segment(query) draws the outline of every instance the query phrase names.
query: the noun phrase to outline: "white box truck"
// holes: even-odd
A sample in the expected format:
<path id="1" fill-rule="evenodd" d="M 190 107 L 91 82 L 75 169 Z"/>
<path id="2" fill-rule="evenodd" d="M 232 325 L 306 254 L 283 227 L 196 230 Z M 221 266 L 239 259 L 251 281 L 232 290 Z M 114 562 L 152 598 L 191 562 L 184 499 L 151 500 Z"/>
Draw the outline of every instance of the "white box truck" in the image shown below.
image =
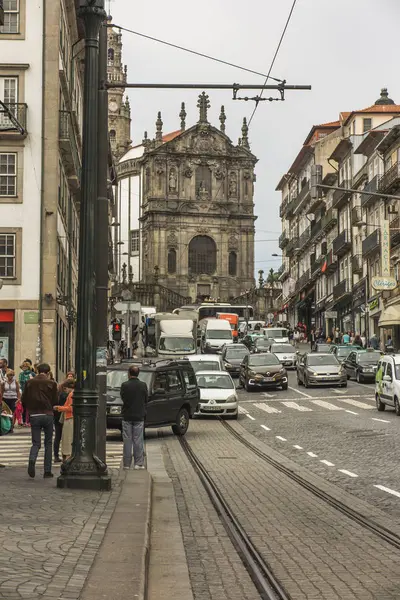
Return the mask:
<path id="1" fill-rule="evenodd" d="M 181 316 L 169 313 L 158 313 L 153 315 L 155 330 L 154 343 L 152 347 L 153 352 L 151 354 L 147 348 L 146 355 L 154 354 L 159 357 L 168 358 L 179 358 L 187 355 L 196 354 L 197 350 L 196 336 L 197 330 L 197 322 L 192 319 L 186 319 Z"/>
<path id="2" fill-rule="evenodd" d="M 219 351 L 224 344 L 233 344 L 233 336 L 231 326 L 229 322 L 222 319 L 210 318 L 201 320 L 201 334 L 200 345 L 202 353 L 214 353 Z"/>

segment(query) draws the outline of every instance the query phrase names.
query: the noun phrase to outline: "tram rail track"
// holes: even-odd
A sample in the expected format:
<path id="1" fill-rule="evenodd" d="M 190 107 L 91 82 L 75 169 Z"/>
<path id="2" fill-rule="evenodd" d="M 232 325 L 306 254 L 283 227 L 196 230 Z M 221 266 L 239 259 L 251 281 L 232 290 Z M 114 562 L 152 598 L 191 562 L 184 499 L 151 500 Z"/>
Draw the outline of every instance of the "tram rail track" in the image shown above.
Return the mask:
<path id="1" fill-rule="evenodd" d="M 376 535 L 382 540 L 398 550 L 400 550 L 400 537 L 393 533 L 388 529 L 378 524 L 368 517 L 360 513 L 305 479 L 300 475 L 268 455 L 244 437 L 228 423 L 221 418 L 220 421 L 224 428 L 234 437 L 257 456 L 293 481 L 297 483 L 303 488 L 307 490 L 330 506 L 334 508 L 345 516 Z"/>
<path id="2" fill-rule="evenodd" d="M 198 476 L 230 538 L 244 565 L 259 593 L 262 600 L 293 600 L 291 598 L 276 578 L 269 564 L 261 555 L 258 550 L 249 537 L 224 498 L 218 487 L 209 474 L 205 466 L 199 459 L 185 438 L 180 437 L 179 441 L 183 450 Z"/>

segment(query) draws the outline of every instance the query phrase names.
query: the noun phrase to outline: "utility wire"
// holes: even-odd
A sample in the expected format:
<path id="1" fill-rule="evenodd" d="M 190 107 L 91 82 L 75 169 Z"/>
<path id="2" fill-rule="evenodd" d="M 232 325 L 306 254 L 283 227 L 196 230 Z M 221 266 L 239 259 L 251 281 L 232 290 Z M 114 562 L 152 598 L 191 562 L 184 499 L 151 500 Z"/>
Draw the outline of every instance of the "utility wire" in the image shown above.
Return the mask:
<path id="1" fill-rule="evenodd" d="M 196 55 L 201 57 L 245 71 L 253 74 L 261 76 L 266 78 L 264 85 L 266 85 L 267 80 L 271 79 L 281 84 L 283 80 L 276 78 L 270 76 L 271 68 L 267 76 L 263 73 L 223 60 L 200 52 L 177 45 L 136 31 L 117 25 L 113 24 L 111 25 L 116 28 L 150 40 Z"/>
<path id="2" fill-rule="evenodd" d="M 264 86 L 258 98 L 261 99 L 263 95 L 268 79 L 273 79 L 270 74 L 274 65 L 282 43 L 285 35 L 295 7 L 297 0 L 293 0 L 293 3 L 288 17 L 282 33 L 276 50 L 274 55 L 264 83 Z M 258 107 L 259 101 L 257 101 L 252 113 L 247 126 L 250 126 L 256 111 Z"/>

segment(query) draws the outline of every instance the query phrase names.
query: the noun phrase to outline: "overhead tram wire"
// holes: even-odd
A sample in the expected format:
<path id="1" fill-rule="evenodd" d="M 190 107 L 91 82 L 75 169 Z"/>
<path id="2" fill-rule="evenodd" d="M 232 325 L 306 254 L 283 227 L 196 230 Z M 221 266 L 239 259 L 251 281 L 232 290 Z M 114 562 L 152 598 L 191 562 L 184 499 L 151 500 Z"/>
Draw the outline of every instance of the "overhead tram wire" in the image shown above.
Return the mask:
<path id="1" fill-rule="evenodd" d="M 277 48 L 274 55 L 263 86 L 266 86 L 269 79 L 274 79 L 270 75 L 274 65 L 282 43 L 284 38 L 296 4 L 298 0 L 294 0 L 291 8 L 286 22 L 278 44 Z M 248 122 L 249 127 L 257 110 L 259 103 L 258 99 Z M 261 99 L 263 95 L 265 87 L 263 87 L 259 96 L 259 99 Z"/>
<path id="2" fill-rule="evenodd" d="M 224 60 L 175 44 L 129 29 L 116 24 L 111 24 L 111 26 L 116 28 L 149 40 L 154 41 L 185 52 L 189 53 L 229 66 L 242 70 L 249 73 L 261 76 L 266 78 L 264 85 L 266 85 L 267 80 L 270 79 L 279 83 L 283 83 L 283 80 L 270 76 L 271 69 L 267 75 L 259 72 Z"/>

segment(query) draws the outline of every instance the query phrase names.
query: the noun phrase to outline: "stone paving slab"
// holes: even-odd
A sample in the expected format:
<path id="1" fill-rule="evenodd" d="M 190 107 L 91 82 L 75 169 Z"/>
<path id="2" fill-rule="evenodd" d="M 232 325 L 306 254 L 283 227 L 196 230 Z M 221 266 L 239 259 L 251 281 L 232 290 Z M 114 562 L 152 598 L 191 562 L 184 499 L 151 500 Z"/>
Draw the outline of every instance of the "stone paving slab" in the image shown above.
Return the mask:
<path id="1" fill-rule="evenodd" d="M 187 438 L 199 458 L 207 468 L 240 522 L 271 566 L 275 574 L 290 595 L 297 600 L 386 600 L 400 597 L 400 573 L 394 567 L 400 556 L 399 552 L 310 493 L 263 461 L 229 434 L 218 421 L 192 422 Z M 171 437 L 166 442 L 169 454 L 179 474 L 179 480 L 194 490 L 197 486 L 196 475 L 185 467 L 179 442 Z M 208 536 L 215 525 L 205 512 L 200 518 L 190 520 L 190 530 Z M 221 577 L 222 570 L 216 570 L 215 577 Z"/>
<path id="2" fill-rule="evenodd" d="M 56 488 L 56 479 L 48 480 L 38 477 L 32 480 L 28 477 L 25 468 L 0 469 L 0 598 L 8 600 L 20 599 L 35 600 L 73 600 L 78 599 L 96 555 L 102 542 L 121 490 L 121 481 L 117 475 L 113 481 L 113 490 L 109 492 L 91 492 L 71 490 L 60 490 Z"/>

